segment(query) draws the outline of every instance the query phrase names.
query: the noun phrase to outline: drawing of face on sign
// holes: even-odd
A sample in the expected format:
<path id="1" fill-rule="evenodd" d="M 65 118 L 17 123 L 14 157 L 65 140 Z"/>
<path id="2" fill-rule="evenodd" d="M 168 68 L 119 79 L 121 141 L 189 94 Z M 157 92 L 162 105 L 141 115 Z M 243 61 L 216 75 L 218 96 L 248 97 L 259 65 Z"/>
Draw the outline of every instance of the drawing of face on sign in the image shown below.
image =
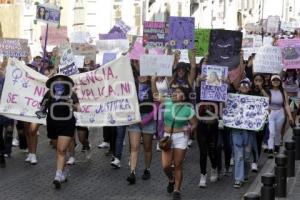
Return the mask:
<path id="1" fill-rule="evenodd" d="M 228 66 L 230 71 L 231 70 L 238 67 L 240 63 L 240 52 L 242 40 L 242 33 L 237 31 L 217 30 L 212 30 L 211 33 L 210 38 L 209 53 L 208 64 L 213 65 L 214 65 Z"/>
<path id="2" fill-rule="evenodd" d="M 298 53 L 296 48 L 294 47 L 285 47 L 283 50 L 283 56 L 285 60 L 290 60 L 297 59 L 299 57 L 299 53 Z"/>

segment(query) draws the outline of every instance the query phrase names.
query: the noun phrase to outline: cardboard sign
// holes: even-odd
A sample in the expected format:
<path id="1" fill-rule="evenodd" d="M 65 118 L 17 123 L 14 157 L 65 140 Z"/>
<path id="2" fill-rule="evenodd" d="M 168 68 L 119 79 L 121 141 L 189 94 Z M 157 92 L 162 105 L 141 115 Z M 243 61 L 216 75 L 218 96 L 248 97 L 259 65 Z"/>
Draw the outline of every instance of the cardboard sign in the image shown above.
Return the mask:
<path id="1" fill-rule="evenodd" d="M 59 24 L 60 23 L 60 19 L 61 15 L 60 8 L 55 6 L 53 6 L 46 4 L 39 5 L 41 4 L 37 5 L 36 14 L 36 20 L 44 22 L 49 23 Z"/>
<path id="2" fill-rule="evenodd" d="M 257 53 L 258 49 L 263 45 L 262 42 L 262 37 L 259 35 L 245 35 L 247 36 L 243 37 L 242 45 L 244 60 L 248 60 L 252 53 Z"/>
<path id="3" fill-rule="evenodd" d="M 16 58 L 23 57 L 27 57 L 29 52 L 28 51 L 28 40 L 24 39 L 5 38 L 1 38 L 3 39 L 0 39 L 0 54 L 4 55 L 2 56 L 13 57 L 18 57 Z"/>
<path id="4" fill-rule="evenodd" d="M 210 35 L 210 29 L 196 29 L 195 32 L 195 47 L 197 51 L 197 56 L 202 56 L 202 57 L 208 54 L 209 45 Z"/>
<path id="5" fill-rule="evenodd" d="M 148 47 L 146 48 L 151 48 L 155 47 L 164 48 L 165 44 L 165 26 L 166 26 L 164 22 L 155 22 L 145 21 L 143 24 L 143 46 Z"/>
<path id="6" fill-rule="evenodd" d="M 280 18 L 279 16 L 269 16 L 267 20 L 267 23 L 266 32 L 269 33 L 275 34 L 279 32 Z"/>
<path id="7" fill-rule="evenodd" d="M 201 81 L 201 87 L 200 96 L 201 100 L 218 101 L 219 101 L 223 102 L 227 100 L 227 88 L 228 88 L 227 84 L 223 83 L 222 82 L 222 77 L 227 77 L 228 73 L 228 69 L 227 67 L 217 66 L 207 65 L 203 65 L 202 68 L 202 74 L 207 76 L 207 80 L 205 81 Z"/>
<path id="8" fill-rule="evenodd" d="M 253 72 L 258 73 L 266 73 L 279 74 L 281 71 L 283 67 L 282 64 L 282 56 L 280 48 L 274 46 L 268 45 L 266 46 L 260 47 L 257 53 L 256 54 L 253 64 Z"/>
<path id="9" fill-rule="evenodd" d="M 96 41 L 96 44 L 97 50 L 102 51 L 109 51 L 114 50 L 122 52 L 127 52 L 129 48 L 129 41 L 126 39 L 115 39 L 113 40 L 100 40 Z"/>
<path id="10" fill-rule="evenodd" d="M 172 48 L 179 49 L 193 49 L 194 47 L 194 36 L 195 18 L 189 17 L 169 17 L 166 40 Z"/>
<path id="11" fill-rule="evenodd" d="M 80 55 L 85 57 L 85 62 L 90 63 L 88 62 L 94 61 L 92 62 L 96 63 L 96 46 L 94 45 L 89 44 L 85 43 L 71 43 L 71 47 L 74 55 Z"/>
<path id="12" fill-rule="evenodd" d="M 123 126 L 138 123 L 140 119 L 139 107 L 133 75 L 129 58 L 122 57 L 95 70 L 71 76 L 75 84 L 73 90 L 77 95 L 80 102 L 81 112 L 75 114 L 77 126 L 101 127 L 104 126 Z M 37 118 L 35 112 L 39 110 L 40 102 L 47 91 L 45 84 L 47 77 L 42 75 L 26 66 L 16 59 L 9 60 L 6 72 L 6 77 L 1 98 L 0 113 L 12 119 L 42 124 L 46 124 L 45 118 L 41 119 Z"/>
<path id="13" fill-rule="evenodd" d="M 112 61 L 116 59 L 117 57 L 117 53 L 110 52 L 107 52 L 103 53 L 103 58 L 102 65 L 103 65 Z"/>
<path id="14" fill-rule="evenodd" d="M 67 26 L 61 26 L 58 28 L 55 26 L 48 26 L 48 34 L 47 45 L 50 45 L 57 46 L 63 43 L 68 42 L 68 33 Z M 41 37 L 41 46 L 43 47 L 45 44 L 45 38 L 46 30 L 46 26 L 42 26 L 41 29 L 42 36 Z"/>
<path id="15" fill-rule="evenodd" d="M 209 51 L 208 64 L 211 65 L 215 65 L 226 66 L 231 70 L 239 66 L 240 62 L 240 51 L 242 43 L 242 33 L 238 31 L 218 30 L 211 30 L 210 38 Z"/>
<path id="16" fill-rule="evenodd" d="M 153 55 L 145 54 L 140 57 L 140 75 L 143 76 L 151 76 L 155 75 L 160 76 L 172 76 L 172 69 L 174 62 L 174 56 L 172 55 Z"/>
<path id="17" fill-rule="evenodd" d="M 223 121 L 225 126 L 227 127 L 241 129 L 249 130 L 258 131 L 262 129 L 269 113 L 268 111 L 269 105 L 269 98 L 265 97 L 260 97 L 247 95 L 235 94 L 228 94 L 228 98 L 226 106 L 223 110 Z"/>
<path id="18" fill-rule="evenodd" d="M 277 41 L 277 43 L 281 50 L 282 54 L 283 62 L 284 66 L 282 67 L 292 69 L 296 69 L 300 68 L 300 39 L 298 38 L 295 39 L 281 39 Z"/>

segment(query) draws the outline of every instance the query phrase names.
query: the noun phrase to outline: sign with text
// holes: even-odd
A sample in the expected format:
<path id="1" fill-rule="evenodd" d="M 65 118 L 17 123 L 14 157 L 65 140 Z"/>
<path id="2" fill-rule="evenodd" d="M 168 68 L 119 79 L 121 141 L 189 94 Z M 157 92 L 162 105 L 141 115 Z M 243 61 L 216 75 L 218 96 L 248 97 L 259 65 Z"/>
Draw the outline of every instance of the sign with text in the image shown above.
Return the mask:
<path id="1" fill-rule="evenodd" d="M 81 112 L 75 114 L 77 125 L 80 126 L 99 127 L 104 126 L 116 126 L 133 124 L 140 121 L 139 107 L 133 75 L 129 59 L 124 56 L 95 70 L 88 72 L 71 76 L 75 84 L 73 89 L 79 99 L 81 108 Z M 47 91 L 45 84 L 47 77 L 42 75 L 15 59 L 9 61 L 6 72 L 6 78 L 1 98 L 0 111 L 1 114 L 13 119 L 36 123 L 45 124 L 46 120 L 37 118 L 35 112 L 39 110 L 41 100 Z"/>
<path id="2" fill-rule="evenodd" d="M 227 66 L 230 70 L 238 67 L 240 63 L 240 51 L 242 43 L 242 33 L 238 31 L 220 30 L 211 30 L 210 38 L 209 51 L 208 64 L 213 65 Z"/>
<path id="3" fill-rule="evenodd" d="M 300 39 L 298 38 L 294 39 L 279 39 L 277 42 L 277 43 L 281 50 L 282 54 L 284 68 L 295 69 L 296 69 L 300 68 Z"/>
<path id="4" fill-rule="evenodd" d="M 102 65 L 103 65 L 116 59 L 117 57 L 117 53 L 111 52 L 104 52 L 103 54 L 103 58 Z"/>
<path id="5" fill-rule="evenodd" d="M 3 39 L 0 39 L 0 54 L 4 55 L 2 56 L 13 57 L 18 57 L 16 58 L 23 57 L 27 57 L 29 52 L 28 51 L 28 40 L 24 39 L 5 38 L 1 38 Z"/>
<path id="6" fill-rule="evenodd" d="M 202 74 L 206 76 L 207 77 L 206 81 L 201 81 L 201 87 L 200 96 L 201 100 L 219 101 L 223 102 L 226 101 L 227 97 L 227 91 L 228 85 L 222 82 L 222 78 L 228 76 L 228 69 L 227 67 L 208 65 L 203 65 L 202 68 Z"/>
<path id="7" fill-rule="evenodd" d="M 259 48 L 258 52 L 256 54 L 253 64 L 253 72 L 258 73 L 267 73 L 278 74 L 281 72 L 282 68 L 282 56 L 280 48 L 275 46 L 267 45 L 268 46 L 263 46 Z"/>
<path id="8" fill-rule="evenodd" d="M 244 60 L 248 60 L 252 53 L 257 53 L 258 49 L 263 45 L 262 42 L 262 37 L 259 35 L 245 35 L 247 36 L 243 37 L 242 45 Z"/>
<path id="9" fill-rule="evenodd" d="M 107 40 L 97 40 L 96 42 L 96 46 L 97 50 L 102 51 L 108 51 L 113 50 L 117 51 L 124 52 L 128 51 L 129 47 L 129 41 L 126 39 L 111 39 Z"/>
<path id="10" fill-rule="evenodd" d="M 275 34 L 279 32 L 280 21 L 280 17 L 278 16 L 269 16 L 267 20 L 266 31 L 268 33 L 270 33 Z"/>
<path id="11" fill-rule="evenodd" d="M 248 130 L 258 131 L 262 129 L 268 116 L 269 112 L 268 110 L 269 106 L 269 97 L 261 97 L 248 95 L 234 94 L 228 94 L 228 98 L 226 106 L 223 110 L 223 121 L 225 126 L 231 128 L 243 129 Z"/>
<path id="12" fill-rule="evenodd" d="M 67 26 L 60 26 L 59 28 L 55 26 L 48 26 L 48 34 L 47 45 L 50 45 L 57 46 L 68 41 L 68 31 Z M 41 38 L 41 42 L 42 48 L 45 44 L 46 26 L 42 26 L 41 29 L 41 34 L 42 34 Z"/>
<path id="13" fill-rule="evenodd" d="M 172 68 L 174 61 L 174 56 L 168 55 L 153 55 L 145 54 L 140 57 L 140 75 L 143 76 L 155 76 L 153 75 L 162 76 L 172 76 Z"/>
<path id="14" fill-rule="evenodd" d="M 144 21 L 143 26 L 143 46 L 148 47 L 146 48 L 151 48 L 155 47 L 164 48 L 165 44 L 165 26 L 166 26 L 164 22 L 158 22 Z"/>
<path id="15" fill-rule="evenodd" d="M 39 4 L 37 5 L 36 14 L 36 20 L 44 22 L 49 23 L 59 24 L 60 22 L 61 12 L 60 7 L 58 7 L 46 4 Z"/>
<path id="16" fill-rule="evenodd" d="M 193 49 L 194 47 L 194 34 L 195 22 L 195 18 L 191 17 L 169 17 L 167 28 L 166 42 L 168 42 L 171 47 L 177 49 Z"/>
<path id="17" fill-rule="evenodd" d="M 92 62 L 96 63 L 96 46 L 94 45 L 89 44 L 85 43 L 71 43 L 71 47 L 74 55 L 80 55 L 85 57 L 85 62 L 90 63 L 88 62 L 94 61 Z"/>
<path id="18" fill-rule="evenodd" d="M 195 32 L 195 47 L 197 51 L 197 56 L 202 56 L 202 57 L 208 54 L 209 45 L 210 35 L 210 29 L 196 29 Z"/>

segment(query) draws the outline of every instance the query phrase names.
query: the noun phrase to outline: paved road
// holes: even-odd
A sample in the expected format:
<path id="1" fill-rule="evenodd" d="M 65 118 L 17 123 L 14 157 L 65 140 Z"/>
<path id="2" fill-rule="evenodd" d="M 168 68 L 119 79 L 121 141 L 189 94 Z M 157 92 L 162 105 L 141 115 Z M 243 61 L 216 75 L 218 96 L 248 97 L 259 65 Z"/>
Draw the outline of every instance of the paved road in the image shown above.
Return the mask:
<path id="1" fill-rule="evenodd" d="M 77 157 L 80 162 L 70 168 L 70 175 L 68 183 L 64 184 L 61 190 L 55 190 L 52 185 L 55 169 L 55 152 L 48 144 L 48 140 L 45 136 L 45 129 L 43 126 L 40 130 L 38 153 L 38 165 L 32 166 L 24 162 L 25 154 L 16 148 L 14 150 L 11 158 L 7 161 L 7 168 L 0 170 L 0 200 L 15 200 L 20 199 L 25 200 L 29 199 L 36 200 L 57 200 L 61 199 L 84 200 L 88 199 L 107 200 L 167 200 L 172 198 L 166 191 L 167 181 L 162 172 L 160 161 L 160 153 L 154 151 L 152 166 L 151 168 L 152 178 L 147 181 L 142 180 L 141 177 L 143 170 L 143 157 L 140 156 L 137 174 L 137 181 L 136 185 L 128 185 L 126 179 L 129 171 L 128 162 L 128 145 L 125 146 L 121 169 L 117 170 L 112 168 L 109 164 L 111 158 L 104 156 L 105 150 L 100 150 L 95 146 L 99 143 L 100 137 L 100 129 L 93 129 L 90 138 L 93 148 L 91 161 L 87 162 L 81 152 L 77 152 Z M 184 170 L 184 179 L 182 189 L 182 199 L 193 200 L 210 199 L 219 200 L 228 200 L 241 199 L 254 178 L 256 174 L 251 174 L 249 183 L 239 190 L 232 188 L 233 181 L 232 177 L 223 177 L 221 181 L 213 184 L 209 183 L 207 189 L 201 189 L 197 186 L 199 181 L 199 157 L 198 148 L 195 143 L 193 148 L 189 150 L 185 161 Z"/>

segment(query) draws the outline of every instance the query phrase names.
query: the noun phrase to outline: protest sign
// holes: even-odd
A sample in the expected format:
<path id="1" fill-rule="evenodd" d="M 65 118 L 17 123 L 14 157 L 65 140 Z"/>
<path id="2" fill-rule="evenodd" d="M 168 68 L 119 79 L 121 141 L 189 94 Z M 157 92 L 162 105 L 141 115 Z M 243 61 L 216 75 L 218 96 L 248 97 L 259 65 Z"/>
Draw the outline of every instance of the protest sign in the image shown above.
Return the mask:
<path id="1" fill-rule="evenodd" d="M 76 32 L 72 32 L 71 34 L 71 37 L 70 42 L 73 43 L 87 43 L 89 42 L 89 38 L 90 36 L 88 32 L 80 31 Z"/>
<path id="2" fill-rule="evenodd" d="M 59 50 L 60 59 L 59 68 L 59 72 L 67 76 L 68 76 L 79 73 L 79 71 L 76 65 L 75 66 L 74 56 L 72 52 L 72 51 L 71 47 L 69 43 L 65 43 L 60 45 L 58 50 Z"/>
<path id="3" fill-rule="evenodd" d="M 59 66 L 59 73 L 63 74 L 67 76 L 72 76 L 70 75 L 78 74 L 79 72 L 79 71 L 76 65 L 75 66 L 75 62 L 72 63 L 72 64 L 65 66 Z"/>
<path id="4" fill-rule="evenodd" d="M 300 39 L 298 38 L 294 39 L 279 39 L 277 42 L 277 43 L 281 50 L 282 54 L 284 68 L 295 69 L 296 69 L 300 68 Z"/>
<path id="5" fill-rule="evenodd" d="M 39 4 L 37 5 L 36 14 L 36 20 L 44 22 L 49 23 L 59 24 L 60 22 L 61 13 L 60 12 L 60 7 L 55 6 L 47 4 Z"/>
<path id="6" fill-rule="evenodd" d="M 268 46 L 263 46 L 259 48 L 258 52 L 256 54 L 253 64 L 253 72 L 258 73 L 267 73 L 278 74 L 281 72 L 282 68 L 282 57 L 280 48 L 275 46 L 267 45 Z"/>
<path id="7" fill-rule="evenodd" d="M 268 45 L 272 45 L 273 41 L 273 38 L 271 36 L 267 36 L 263 38 L 263 46 Z"/>
<path id="8" fill-rule="evenodd" d="M 18 57 L 16 58 L 23 57 L 27 57 L 29 52 L 28 51 L 28 40 L 24 39 L 5 38 L 1 38 L 3 39 L 0 39 L 0 54 L 4 55 L 2 56 L 13 57 Z"/>
<path id="9" fill-rule="evenodd" d="M 139 106 L 131 67 L 129 58 L 122 57 L 121 58 L 107 64 L 95 70 L 88 72 L 71 76 L 75 84 L 73 91 L 77 94 L 79 99 L 81 108 L 81 112 L 75 114 L 77 125 L 80 126 L 99 127 L 106 126 L 117 126 L 133 124 L 140 121 Z M 39 105 L 44 95 L 47 91 L 45 84 L 47 77 L 42 75 L 28 67 L 17 59 L 9 60 L 6 72 L 6 78 L 1 98 L 0 111 L 1 114 L 13 119 L 36 123 L 45 124 L 45 119 L 37 119 L 35 112 L 39 110 Z"/>
<path id="10" fill-rule="evenodd" d="M 96 50 L 96 46 L 94 45 L 89 44 L 85 43 L 71 43 L 71 47 L 74 55 L 80 55 L 85 56 L 85 62 L 88 63 L 92 61 L 95 63 L 96 63 L 96 55 L 97 51 Z"/>
<path id="11" fill-rule="evenodd" d="M 128 51 L 129 47 L 129 41 L 126 39 L 112 39 L 108 40 L 97 40 L 96 42 L 96 46 L 97 50 L 102 51 L 107 51 L 114 50 L 122 52 L 124 52 Z"/>
<path id="12" fill-rule="evenodd" d="M 126 25 L 124 21 L 120 20 L 119 20 L 108 33 L 124 33 L 126 35 L 131 29 L 129 25 L 128 27 L 127 23 Z"/>
<path id="13" fill-rule="evenodd" d="M 210 33 L 211 30 L 209 29 L 196 29 L 195 32 L 195 47 L 197 51 L 196 57 L 197 56 L 202 56 L 202 57 L 208 54 L 209 45 Z"/>
<path id="14" fill-rule="evenodd" d="M 207 76 L 207 80 L 205 81 L 201 81 L 201 87 L 200 96 L 201 100 L 219 101 L 223 102 L 226 101 L 227 97 L 227 88 L 228 88 L 227 84 L 223 83 L 222 82 L 222 77 L 227 77 L 228 73 L 228 69 L 227 67 L 217 66 L 207 65 L 203 65 L 202 68 L 202 74 Z"/>
<path id="15" fill-rule="evenodd" d="M 59 28 L 55 26 L 49 26 L 48 28 L 48 32 L 47 45 L 50 45 L 57 46 L 68 41 L 68 31 L 67 26 L 60 26 Z M 47 26 L 42 26 L 41 29 L 41 44 L 42 48 L 45 44 L 46 28 L 46 27 Z"/>
<path id="16" fill-rule="evenodd" d="M 155 75 L 160 76 L 172 76 L 172 68 L 174 61 L 174 56 L 172 55 L 153 55 L 145 54 L 140 56 L 140 75 L 143 76 L 153 76 Z"/>
<path id="17" fill-rule="evenodd" d="M 223 110 L 223 121 L 225 126 L 227 127 L 241 129 L 257 131 L 261 130 L 263 127 L 268 115 L 269 101 L 269 97 L 262 97 L 246 95 L 238 94 L 232 94 L 228 94 L 228 98 L 226 106 Z"/>
<path id="18" fill-rule="evenodd" d="M 74 62 L 78 69 L 79 68 L 83 68 L 84 66 L 84 62 L 85 56 L 75 55 L 74 56 Z"/>
<path id="19" fill-rule="evenodd" d="M 242 45 L 244 60 L 248 60 L 252 53 L 256 53 L 260 46 L 261 48 L 262 44 L 262 37 L 259 35 L 247 35 L 243 37 Z"/>
<path id="20" fill-rule="evenodd" d="M 169 17 L 168 25 L 167 29 L 166 42 L 168 42 L 171 47 L 177 49 L 190 49 L 194 48 L 194 34 L 195 22 L 195 18 L 189 17 Z"/>
<path id="21" fill-rule="evenodd" d="M 279 16 L 269 16 L 267 20 L 267 23 L 266 32 L 269 33 L 275 34 L 279 32 L 280 18 Z"/>
<path id="22" fill-rule="evenodd" d="M 143 26 L 143 46 L 148 47 L 146 48 L 151 48 L 155 47 L 164 48 L 165 44 L 165 30 L 166 26 L 164 22 L 158 22 L 144 21 Z"/>
<path id="23" fill-rule="evenodd" d="M 123 40 L 121 39 L 125 40 L 124 39 L 126 40 L 127 38 L 125 34 L 123 33 L 109 33 L 105 34 L 99 34 L 99 39 L 102 40 Z"/>
<path id="24" fill-rule="evenodd" d="M 102 65 L 103 65 L 116 59 L 117 57 L 117 53 L 111 52 L 104 52 L 103 54 L 103 58 Z"/>
<path id="25" fill-rule="evenodd" d="M 240 52 L 242 41 L 242 33 L 238 31 L 218 30 L 211 30 L 210 38 L 209 51 L 208 64 L 213 65 L 227 66 L 230 70 L 235 68 L 239 66 L 240 62 Z"/>

